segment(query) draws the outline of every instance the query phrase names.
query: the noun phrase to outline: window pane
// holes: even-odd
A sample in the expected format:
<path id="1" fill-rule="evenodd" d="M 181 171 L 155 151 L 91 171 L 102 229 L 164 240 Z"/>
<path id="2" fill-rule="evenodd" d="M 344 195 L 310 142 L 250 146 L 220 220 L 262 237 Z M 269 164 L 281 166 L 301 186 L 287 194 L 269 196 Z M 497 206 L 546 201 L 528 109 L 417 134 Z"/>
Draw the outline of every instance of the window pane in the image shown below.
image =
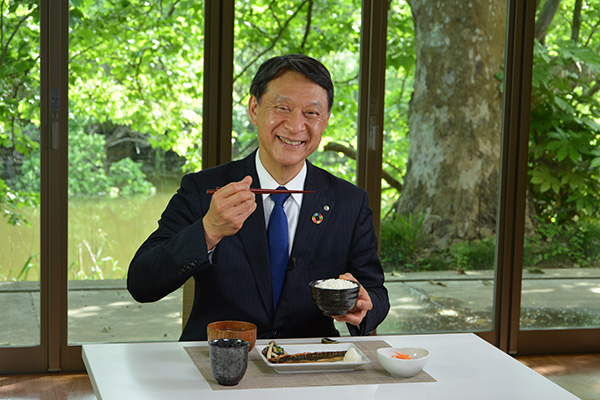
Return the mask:
<path id="1" fill-rule="evenodd" d="M 386 286 L 390 293 L 391 311 L 377 333 L 451 332 L 456 331 L 490 331 L 493 326 L 493 295 L 495 268 L 496 223 L 502 110 L 501 75 L 504 64 L 507 5 L 505 1 L 455 2 L 436 2 L 429 0 L 391 1 L 388 17 L 388 30 L 382 190 L 380 252 L 386 275 Z"/>
<path id="2" fill-rule="evenodd" d="M 600 187 L 598 180 L 600 169 L 598 110 L 600 100 L 598 78 L 600 71 L 597 52 L 600 36 L 596 29 L 600 9 L 585 5 L 579 9 L 575 1 L 566 1 L 545 21 L 549 26 L 546 32 L 536 32 L 534 59 L 529 154 L 527 227 L 525 244 L 520 327 L 525 330 L 536 329 L 600 327 Z"/>
<path id="3" fill-rule="evenodd" d="M 258 0 L 239 0 L 235 5 L 233 116 L 232 159 L 238 159 L 247 155 L 257 147 L 256 131 L 247 114 L 250 83 L 261 63 L 274 56 L 290 53 L 303 53 L 319 60 L 330 70 L 335 88 L 335 98 L 331 116 L 319 149 L 309 157 L 310 161 L 340 177 L 356 184 L 356 165 L 355 154 L 357 142 L 358 90 L 360 47 L 361 1 L 338 0 L 309 2 Z"/>
<path id="4" fill-rule="evenodd" d="M 40 178 L 40 54 L 39 3 L 30 2 L 10 2 L 1 7 L 0 30 L 3 34 L 0 63 L 0 211 L 4 217 L 0 220 L 0 296 L 0 346 L 27 346 L 40 344 Z"/>
<path id="5" fill-rule="evenodd" d="M 177 340 L 181 332 L 181 288 L 157 303 L 143 304 L 135 302 L 128 293 L 125 282 L 128 266 L 136 250 L 157 226 L 157 222 L 168 201 L 176 190 L 183 172 L 200 166 L 203 57 L 203 2 L 172 0 L 133 0 L 118 2 L 84 0 L 71 2 L 70 15 L 69 228 L 69 342 L 160 340 Z"/>

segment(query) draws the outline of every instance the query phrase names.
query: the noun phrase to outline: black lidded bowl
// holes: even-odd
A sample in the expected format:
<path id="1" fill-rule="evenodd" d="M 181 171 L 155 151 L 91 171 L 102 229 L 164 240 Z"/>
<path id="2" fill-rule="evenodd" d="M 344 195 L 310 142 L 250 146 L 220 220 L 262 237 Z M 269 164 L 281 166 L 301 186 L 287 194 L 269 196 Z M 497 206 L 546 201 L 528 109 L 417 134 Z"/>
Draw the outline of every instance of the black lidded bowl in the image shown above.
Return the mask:
<path id="1" fill-rule="evenodd" d="M 313 301 L 322 312 L 324 315 L 344 315 L 353 308 L 356 304 L 361 286 L 357 282 L 351 281 L 356 286 L 348 289 L 338 289 L 320 288 L 316 286 L 327 279 L 321 279 L 309 282 Z"/>

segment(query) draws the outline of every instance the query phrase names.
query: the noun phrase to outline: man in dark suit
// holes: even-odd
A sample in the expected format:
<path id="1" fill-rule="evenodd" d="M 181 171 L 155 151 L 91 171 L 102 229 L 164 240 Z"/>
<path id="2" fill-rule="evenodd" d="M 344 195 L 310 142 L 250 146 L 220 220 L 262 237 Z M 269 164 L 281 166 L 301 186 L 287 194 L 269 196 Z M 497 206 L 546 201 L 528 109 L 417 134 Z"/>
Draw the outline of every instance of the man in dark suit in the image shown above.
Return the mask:
<path id="1" fill-rule="evenodd" d="M 180 287 L 191 277 L 195 277 L 195 296 L 192 310 L 180 340 L 206 340 L 208 323 L 218 320 L 243 320 L 257 324 L 258 338 L 339 336 L 332 320 L 346 322 L 351 335 L 368 335 L 384 320 L 390 308 L 382 269 L 377 253 L 377 240 L 365 191 L 311 164 L 305 159 L 317 149 L 328 122 L 333 102 L 333 86 L 328 70 L 317 60 L 303 55 L 291 54 L 267 60 L 258 70 L 250 89 L 249 116 L 257 128 L 259 148 L 246 158 L 185 176 L 177 193 L 171 200 L 161 217 L 158 228 L 142 245 L 131 262 L 128 275 L 128 288 L 133 297 L 140 302 L 157 301 Z M 361 287 L 358 301 L 354 309 L 344 316 L 325 317 L 312 302 L 309 281 L 337 277 L 359 282 Z M 307 190 L 315 193 L 295 193 L 278 201 L 280 195 L 254 194 L 250 188 L 275 189 L 282 186 L 289 190 Z M 213 195 L 206 190 L 219 188 Z M 278 246 L 284 250 L 277 253 Z"/>

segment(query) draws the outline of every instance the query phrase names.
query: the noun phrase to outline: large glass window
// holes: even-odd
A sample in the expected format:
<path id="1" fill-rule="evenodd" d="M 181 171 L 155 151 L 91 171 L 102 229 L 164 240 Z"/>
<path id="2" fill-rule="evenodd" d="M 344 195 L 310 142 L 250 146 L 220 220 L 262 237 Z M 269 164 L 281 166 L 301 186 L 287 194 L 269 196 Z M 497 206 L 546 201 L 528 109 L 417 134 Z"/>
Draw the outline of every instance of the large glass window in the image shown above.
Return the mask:
<path id="1" fill-rule="evenodd" d="M 77 347 L 61 348 L 62 314 L 68 311 L 68 343 L 178 339 L 181 329 L 181 289 L 156 304 L 139 304 L 130 297 L 124 284 L 128 265 L 136 249 L 152 231 L 183 173 L 201 168 L 202 94 L 205 2 L 193 0 L 69 0 L 69 18 L 57 18 L 62 0 L 43 2 L 40 36 L 40 0 L 0 0 L 0 227 L 0 348 L 10 364 L 15 351 L 34 361 L 36 371 L 64 363 L 71 349 L 75 362 L 81 362 Z M 507 1 L 475 1 L 394 0 L 389 3 L 380 249 L 392 305 L 389 317 L 378 329 L 379 334 L 467 331 L 488 332 L 494 327 L 505 338 L 518 321 L 522 336 L 536 339 L 547 330 L 600 327 L 599 200 L 598 41 L 596 27 L 600 12 L 595 0 L 538 1 L 534 65 L 520 322 L 506 307 L 511 288 L 496 288 L 494 257 L 507 249 L 496 248 L 500 142 Z M 337 98 L 321 146 L 310 161 L 356 184 L 356 167 L 359 63 L 363 2 L 358 0 L 236 0 L 233 26 L 219 26 L 224 41 L 234 32 L 232 159 L 240 159 L 257 147 L 256 133 L 247 116 L 248 88 L 259 63 L 274 55 L 292 52 L 306 53 L 323 61 L 332 72 Z M 48 149 L 40 147 L 40 122 L 40 104 L 52 112 L 66 97 L 54 95 L 67 67 L 69 72 L 68 264 L 41 265 L 40 238 L 53 244 L 44 260 L 62 260 L 61 242 L 44 239 L 65 229 L 63 220 L 40 233 L 40 171 L 46 185 L 43 195 L 60 204 L 64 200 L 54 184 L 62 181 L 63 154 L 49 152 L 48 164 L 40 165 Z M 58 309 L 62 283 L 56 268 L 68 268 L 68 310 Z M 66 64 L 60 56 L 62 23 L 69 25 L 69 56 Z M 504 132 L 515 140 L 514 120 L 506 121 Z M 512 11 L 532 6 L 530 2 L 509 2 Z M 521 230 L 521 221 L 510 221 L 516 225 L 500 242 Z M 494 309 L 512 317 L 495 321 Z M 513 93 L 528 83 L 509 83 Z M 511 66 L 526 77 L 527 66 Z M 46 66 L 40 79 L 40 50 Z M 51 295 L 40 300 L 40 287 Z M 524 39 L 520 30 L 514 29 L 517 41 Z M 514 202 L 510 190 L 501 198 Z M 507 171 L 520 161 L 509 159 Z M 504 278 L 516 270 L 500 270 Z M 503 300 L 494 307 L 494 294 Z M 376 53 L 379 43 L 369 43 Z M 52 278 L 39 281 L 49 271 Z"/>
<path id="2" fill-rule="evenodd" d="M 440 2 L 420 1 L 390 1 L 388 26 L 380 245 L 380 253 L 386 274 L 386 285 L 390 293 L 391 307 L 389 316 L 378 329 L 379 334 L 468 331 L 492 331 L 493 325 L 496 232 L 502 123 L 502 73 L 504 64 L 507 8 L 507 1 Z"/>
<path id="3" fill-rule="evenodd" d="M 541 5 L 537 15 L 534 54 L 533 82 L 529 144 L 529 159 L 526 225 L 520 328 L 526 330 L 600 327 L 600 124 L 600 85 L 598 79 L 600 67 L 597 51 L 600 41 L 597 25 L 600 11 L 595 3 L 590 1 L 563 1 L 558 8 L 551 8 L 551 1 Z"/>
<path id="4" fill-rule="evenodd" d="M 125 280 L 129 263 L 137 249 L 154 229 L 168 201 L 175 191 L 184 172 L 199 168 L 201 161 L 201 131 L 203 59 L 203 2 L 171 0 L 135 0 L 116 2 L 108 1 L 72 0 L 70 11 L 69 108 L 69 273 L 69 343 L 110 341 L 177 340 L 181 332 L 182 289 L 156 303 L 142 304 L 135 302 L 127 292 Z"/>
<path id="5" fill-rule="evenodd" d="M 238 0 L 235 5 L 233 105 L 232 159 L 237 159 L 247 155 L 258 146 L 255 129 L 247 115 L 250 83 L 260 64 L 271 57 L 288 53 L 302 53 L 320 60 L 331 72 L 335 90 L 335 100 L 328 126 L 325 131 L 320 147 L 308 160 L 344 179 L 356 183 L 356 158 L 359 72 L 361 15 L 361 1 L 334 0 L 300 2 L 296 1 Z"/>
<path id="6" fill-rule="evenodd" d="M 25 346 L 38 345 L 40 341 L 40 133 L 40 14 L 38 1 L 9 1 L 0 3 L 0 112 L 0 211 L 2 215 L 0 222 L 0 306 L 0 346 Z"/>

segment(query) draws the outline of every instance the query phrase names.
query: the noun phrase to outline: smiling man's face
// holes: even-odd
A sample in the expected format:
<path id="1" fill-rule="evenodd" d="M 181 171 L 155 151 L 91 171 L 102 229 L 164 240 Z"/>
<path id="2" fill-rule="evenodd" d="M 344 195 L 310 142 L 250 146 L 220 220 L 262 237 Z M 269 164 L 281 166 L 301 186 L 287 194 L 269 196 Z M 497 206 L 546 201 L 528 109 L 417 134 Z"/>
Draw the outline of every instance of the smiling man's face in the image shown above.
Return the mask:
<path id="1" fill-rule="evenodd" d="M 269 172 L 280 184 L 284 185 L 300 171 L 306 158 L 317 149 L 329 119 L 327 92 L 324 88 L 301 74 L 291 71 L 287 71 L 269 83 L 259 105 L 255 97 L 251 96 L 249 104 L 249 115 L 256 126 L 260 146 L 259 155 L 262 163 Z"/>

